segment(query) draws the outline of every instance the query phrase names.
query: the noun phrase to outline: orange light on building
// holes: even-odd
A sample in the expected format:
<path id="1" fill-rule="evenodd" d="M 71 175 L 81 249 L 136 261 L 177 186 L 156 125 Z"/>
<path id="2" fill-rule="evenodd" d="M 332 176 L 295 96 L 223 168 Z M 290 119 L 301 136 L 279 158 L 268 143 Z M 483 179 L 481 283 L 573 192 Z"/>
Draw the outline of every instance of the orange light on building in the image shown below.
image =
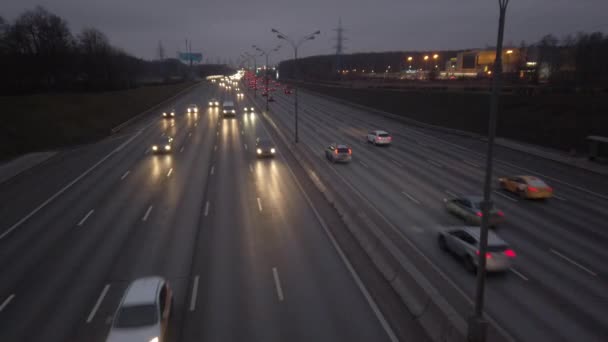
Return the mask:
<path id="1" fill-rule="evenodd" d="M 426 56 L 425 54 L 424 59 L 426 62 L 429 58 L 429 56 L 427 55 Z"/>
<path id="2" fill-rule="evenodd" d="M 407 61 L 411 62 L 413 59 L 413 57 L 409 56 L 408 58 L 407 56 Z"/>
<path id="3" fill-rule="evenodd" d="M 506 54 L 513 54 L 513 50 L 508 50 L 507 49 Z"/>
<path id="4" fill-rule="evenodd" d="M 438 59 L 439 55 L 438 54 L 434 54 L 433 57 L 433 59 Z"/>

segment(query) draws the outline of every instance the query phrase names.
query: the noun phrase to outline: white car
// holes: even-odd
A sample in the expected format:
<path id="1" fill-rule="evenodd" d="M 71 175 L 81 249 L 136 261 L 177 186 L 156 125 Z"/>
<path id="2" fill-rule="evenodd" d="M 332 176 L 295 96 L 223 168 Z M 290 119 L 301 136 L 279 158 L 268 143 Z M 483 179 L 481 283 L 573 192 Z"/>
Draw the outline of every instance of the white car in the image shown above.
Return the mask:
<path id="1" fill-rule="evenodd" d="M 152 277 L 141 278 L 132 282 L 127 289 L 114 316 L 108 337 L 105 342 L 162 342 L 166 341 L 169 318 L 171 313 L 173 295 L 167 281 L 163 277 L 154 276 Z"/>
<path id="2" fill-rule="evenodd" d="M 388 132 L 380 130 L 376 130 L 368 132 L 367 137 L 367 141 L 376 145 L 387 145 L 391 144 L 392 140 L 392 137 Z"/>
<path id="3" fill-rule="evenodd" d="M 190 104 L 187 109 L 188 114 L 193 113 L 198 113 L 198 106 L 195 104 Z"/>
<path id="4" fill-rule="evenodd" d="M 236 114 L 235 105 L 234 107 L 234 102 L 230 101 L 224 101 L 222 105 L 222 112 L 224 117 L 229 116 L 235 116 Z"/>

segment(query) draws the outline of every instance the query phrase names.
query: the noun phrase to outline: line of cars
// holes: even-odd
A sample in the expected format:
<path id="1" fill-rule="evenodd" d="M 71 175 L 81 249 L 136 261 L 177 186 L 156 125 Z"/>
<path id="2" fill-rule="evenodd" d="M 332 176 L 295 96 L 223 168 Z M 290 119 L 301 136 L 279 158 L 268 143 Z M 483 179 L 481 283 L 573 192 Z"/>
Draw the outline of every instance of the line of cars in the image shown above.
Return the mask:
<path id="1" fill-rule="evenodd" d="M 174 138 L 169 136 L 165 136 L 157 139 L 153 142 L 150 148 L 153 154 L 163 154 L 172 153 L 173 149 Z M 186 110 L 188 116 L 194 115 L 196 117 L 199 112 L 199 108 L 197 104 L 189 104 Z M 162 119 L 174 119 L 176 111 L 175 109 L 171 109 L 162 112 Z"/>

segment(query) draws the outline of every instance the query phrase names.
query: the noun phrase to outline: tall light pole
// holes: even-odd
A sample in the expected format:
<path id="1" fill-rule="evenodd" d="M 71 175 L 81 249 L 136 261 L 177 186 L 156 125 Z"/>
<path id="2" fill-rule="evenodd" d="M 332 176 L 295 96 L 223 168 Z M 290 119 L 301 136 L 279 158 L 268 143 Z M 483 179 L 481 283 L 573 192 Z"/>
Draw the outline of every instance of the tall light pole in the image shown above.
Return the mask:
<path id="1" fill-rule="evenodd" d="M 266 111 L 270 110 L 269 109 L 269 100 L 270 94 L 268 84 L 268 73 L 269 55 L 273 52 L 275 52 L 279 50 L 281 46 L 280 45 L 273 49 L 268 51 L 264 50 L 263 50 L 255 45 L 252 45 L 252 47 L 262 54 L 260 55 L 265 55 L 266 59 L 265 70 L 264 68 L 266 99 Z"/>
<path id="2" fill-rule="evenodd" d="M 488 230 L 490 211 L 493 206 L 491 198 L 492 171 L 493 163 L 493 151 L 498 110 L 498 101 L 501 88 L 502 64 L 502 49 L 504 33 L 504 26 L 506 11 L 509 0 L 498 0 L 500 12 L 497 42 L 496 49 L 496 56 L 494 65 L 493 88 L 491 98 L 491 104 L 488 131 L 488 139 L 486 161 L 486 170 L 484 188 L 484 198 L 482 204 L 482 222 L 480 236 L 480 243 L 478 259 L 475 305 L 474 314 L 469 320 L 468 333 L 468 340 L 471 342 L 486 342 L 487 322 L 483 316 L 486 267 L 486 261 Z"/>
<path id="3" fill-rule="evenodd" d="M 270 32 L 277 34 L 277 38 L 282 39 L 286 41 L 293 47 L 294 51 L 294 75 L 296 82 L 294 85 L 294 103 L 295 125 L 295 143 L 299 143 L 298 126 L 298 89 L 297 85 L 298 75 L 298 48 L 306 41 L 314 39 L 317 34 L 318 36 L 321 32 L 318 30 L 313 33 L 306 36 L 296 41 L 289 38 L 288 36 L 273 28 Z"/>
<path id="4" fill-rule="evenodd" d="M 249 52 L 245 52 L 243 55 L 250 59 L 253 59 L 254 63 L 254 98 L 258 97 L 257 96 L 257 58 L 258 56 L 262 56 L 262 54 L 258 55 L 252 54 L 254 55 L 247 53 Z"/>

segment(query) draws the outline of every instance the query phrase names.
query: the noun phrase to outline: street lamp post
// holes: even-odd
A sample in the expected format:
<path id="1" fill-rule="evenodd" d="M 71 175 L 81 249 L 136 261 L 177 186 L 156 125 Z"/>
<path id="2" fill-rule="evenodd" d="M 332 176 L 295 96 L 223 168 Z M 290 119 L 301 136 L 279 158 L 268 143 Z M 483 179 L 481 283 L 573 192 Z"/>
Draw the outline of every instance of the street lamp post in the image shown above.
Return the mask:
<path id="1" fill-rule="evenodd" d="M 294 51 L 294 75 L 296 82 L 294 85 L 294 103 L 295 125 L 295 143 L 299 143 L 298 126 L 298 89 L 297 85 L 298 75 L 298 49 L 305 41 L 312 40 L 316 37 L 315 36 L 320 34 L 320 31 L 318 30 L 313 33 L 306 36 L 297 41 L 292 40 L 286 35 L 275 29 L 271 29 L 271 32 L 277 34 L 277 38 L 282 39 L 286 41 L 293 47 Z"/>
<path id="2" fill-rule="evenodd" d="M 261 49 L 255 45 L 252 45 L 252 47 L 262 54 L 260 55 L 265 55 L 266 59 L 266 62 L 264 70 L 265 81 L 266 101 L 266 111 L 270 110 L 269 109 L 269 99 L 270 95 L 268 85 L 268 71 L 269 57 L 270 53 L 275 52 L 279 50 L 281 46 L 280 45 L 275 48 L 271 50 L 267 51 Z"/>
<path id="3" fill-rule="evenodd" d="M 490 211 L 493 205 L 491 198 L 491 190 L 493 159 L 493 151 L 498 110 L 498 100 L 501 88 L 502 64 L 502 48 L 504 33 L 504 26 L 506 11 L 509 0 L 498 0 L 500 12 L 493 80 L 493 88 L 491 98 L 491 104 L 488 131 L 488 137 L 485 180 L 484 187 L 484 198 L 482 204 L 482 221 L 480 237 L 480 243 L 478 259 L 476 286 L 475 307 L 473 316 L 469 319 L 468 332 L 468 340 L 471 342 L 486 342 L 487 322 L 483 317 L 484 298 L 486 269 L 486 261 L 488 230 Z"/>
<path id="4" fill-rule="evenodd" d="M 258 55 L 254 55 L 250 54 L 247 52 L 245 52 L 244 55 L 251 59 L 253 59 L 254 63 L 254 98 L 258 97 L 257 96 L 257 58 L 255 57 L 262 56 L 262 54 Z"/>

